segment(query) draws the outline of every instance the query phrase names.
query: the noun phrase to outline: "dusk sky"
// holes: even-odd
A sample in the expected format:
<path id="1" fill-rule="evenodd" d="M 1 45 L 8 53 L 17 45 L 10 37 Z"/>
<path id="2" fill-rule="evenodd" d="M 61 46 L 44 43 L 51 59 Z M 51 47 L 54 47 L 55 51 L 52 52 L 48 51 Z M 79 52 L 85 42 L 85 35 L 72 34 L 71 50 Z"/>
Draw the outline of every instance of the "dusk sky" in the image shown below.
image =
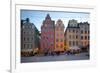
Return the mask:
<path id="1" fill-rule="evenodd" d="M 29 10 L 21 10 L 21 19 L 24 19 L 29 18 L 31 23 L 35 23 L 33 24 L 39 29 L 37 30 L 41 31 L 41 27 L 42 23 L 48 13 L 50 15 L 51 19 L 55 21 L 55 22 L 59 19 L 61 19 L 63 22 L 65 26 L 65 29 L 67 27 L 68 23 L 69 20 L 74 19 L 78 21 L 79 22 L 84 22 L 88 21 L 90 24 L 90 14 L 89 13 L 85 13 L 79 12 L 78 13 L 74 12 L 67 12 L 55 11 L 57 12 L 53 11 L 43 11 Z"/>

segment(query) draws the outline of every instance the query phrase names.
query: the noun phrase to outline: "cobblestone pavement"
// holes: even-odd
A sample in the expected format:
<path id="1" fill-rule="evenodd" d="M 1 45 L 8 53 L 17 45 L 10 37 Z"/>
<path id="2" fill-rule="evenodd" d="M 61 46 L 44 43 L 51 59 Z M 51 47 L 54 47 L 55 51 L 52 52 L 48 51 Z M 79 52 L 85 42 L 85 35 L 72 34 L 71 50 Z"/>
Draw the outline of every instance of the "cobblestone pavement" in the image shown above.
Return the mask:
<path id="1" fill-rule="evenodd" d="M 54 56 L 39 56 L 25 57 L 21 57 L 21 63 L 25 63 L 34 62 L 42 62 L 55 61 L 64 61 L 77 60 L 89 60 L 89 58 L 88 53 L 79 53 L 81 54 L 69 55 L 62 55 L 56 56 L 58 55 Z"/>

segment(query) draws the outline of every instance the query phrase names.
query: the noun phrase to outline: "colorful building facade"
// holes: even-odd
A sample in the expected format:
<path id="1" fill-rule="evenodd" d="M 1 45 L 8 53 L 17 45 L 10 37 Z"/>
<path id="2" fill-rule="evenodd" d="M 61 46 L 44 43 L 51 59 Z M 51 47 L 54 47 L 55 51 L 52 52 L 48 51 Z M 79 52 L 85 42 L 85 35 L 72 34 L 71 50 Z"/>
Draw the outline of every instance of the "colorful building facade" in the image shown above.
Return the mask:
<path id="1" fill-rule="evenodd" d="M 46 15 L 44 22 L 43 20 L 43 25 L 41 27 L 41 43 L 40 41 L 41 45 L 41 50 L 42 48 L 43 52 L 49 52 L 49 53 L 53 51 L 55 47 L 55 43 L 54 45 L 55 41 L 54 43 L 55 39 L 54 41 L 55 37 L 55 22 L 52 20 L 51 19 L 50 15 L 48 13 L 47 16 Z"/>
<path id="2" fill-rule="evenodd" d="M 69 20 L 68 25 L 65 31 L 65 43 L 68 44 L 70 50 L 71 49 L 75 49 L 73 50 L 78 49 L 79 49 L 83 47 L 89 46 L 89 35 L 90 37 L 89 32 L 89 24 L 90 23 L 86 22 L 81 23 L 83 22 L 79 23 L 78 24 L 77 20 L 71 19 L 73 20 Z"/>
<path id="3" fill-rule="evenodd" d="M 68 44 L 69 48 L 69 49 L 77 47 L 79 47 L 80 43 L 79 44 L 80 40 L 80 29 L 78 25 L 77 20 L 76 20 L 72 19 L 74 20 L 69 20 L 68 25 L 68 26 L 65 31 L 65 40 L 67 41 L 64 41 Z"/>
<path id="4" fill-rule="evenodd" d="M 55 29 L 55 47 L 54 51 L 60 51 L 61 52 L 62 51 L 63 53 L 64 49 L 64 25 L 61 19 L 60 19 L 56 22 Z"/>

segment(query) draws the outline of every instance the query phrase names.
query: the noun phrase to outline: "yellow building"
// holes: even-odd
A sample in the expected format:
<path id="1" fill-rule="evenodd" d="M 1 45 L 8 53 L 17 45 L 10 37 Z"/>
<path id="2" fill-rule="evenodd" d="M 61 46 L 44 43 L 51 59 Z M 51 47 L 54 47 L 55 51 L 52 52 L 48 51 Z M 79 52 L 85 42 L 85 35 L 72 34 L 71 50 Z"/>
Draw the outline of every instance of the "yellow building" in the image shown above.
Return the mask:
<path id="1" fill-rule="evenodd" d="M 80 43 L 80 29 L 78 25 L 77 20 L 72 19 L 74 20 L 69 20 L 68 26 L 65 31 L 65 44 L 66 42 L 69 46 L 69 48 L 76 47 L 78 47 Z"/>

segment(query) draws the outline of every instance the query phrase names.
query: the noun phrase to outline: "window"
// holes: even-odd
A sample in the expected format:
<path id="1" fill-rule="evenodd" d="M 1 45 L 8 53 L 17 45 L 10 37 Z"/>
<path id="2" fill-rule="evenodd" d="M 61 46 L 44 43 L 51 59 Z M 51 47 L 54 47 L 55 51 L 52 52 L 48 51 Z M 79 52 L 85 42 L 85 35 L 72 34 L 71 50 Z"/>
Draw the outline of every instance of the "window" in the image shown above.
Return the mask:
<path id="1" fill-rule="evenodd" d="M 83 30 L 81 30 L 81 34 L 83 34 Z"/>
<path id="2" fill-rule="evenodd" d="M 59 40 L 62 42 L 63 42 L 63 39 Z"/>
<path id="3" fill-rule="evenodd" d="M 53 45 L 54 44 L 51 44 L 51 48 Z"/>
<path id="4" fill-rule="evenodd" d="M 27 38 L 27 41 L 29 41 L 29 38 Z"/>
<path id="5" fill-rule="evenodd" d="M 76 35 L 76 39 L 78 39 L 78 35 Z"/>
<path id="6" fill-rule="evenodd" d="M 25 34 L 25 32 L 22 33 Z"/>
<path id="7" fill-rule="evenodd" d="M 82 41 L 83 40 L 83 36 L 81 36 Z"/>
<path id="8" fill-rule="evenodd" d="M 34 34 L 34 32 L 31 32 L 31 34 Z"/>
<path id="9" fill-rule="evenodd" d="M 78 30 L 76 30 L 76 33 L 78 33 Z"/>
<path id="10" fill-rule="evenodd" d="M 24 40 L 25 42 L 25 38 L 24 36 Z"/>
<path id="11" fill-rule="evenodd" d="M 87 32 L 88 31 L 85 31 L 85 35 Z"/>
<path id="12" fill-rule="evenodd" d="M 33 36 L 31 39 L 33 40 Z"/>
<path id="13" fill-rule="evenodd" d="M 88 33 L 89 35 L 89 31 L 88 29 Z"/>
<path id="14" fill-rule="evenodd" d="M 85 39 L 87 39 L 87 36 L 85 36 Z"/>
<path id="15" fill-rule="evenodd" d="M 88 41 L 90 39 L 89 35 L 88 37 Z"/>
<path id="16" fill-rule="evenodd" d="M 75 31 L 76 30 L 73 30 L 73 34 Z"/>
<path id="17" fill-rule="evenodd" d="M 72 45 L 70 40 L 69 43 L 70 47 Z"/>
<path id="18" fill-rule="evenodd" d="M 73 40 L 73 46 L 75 46 L 75 42 Z"/>
<path id="19" fill-rule="evenodd" d="M 56 43 L 57 42 L 60 40 L 56 39 Z"/>

